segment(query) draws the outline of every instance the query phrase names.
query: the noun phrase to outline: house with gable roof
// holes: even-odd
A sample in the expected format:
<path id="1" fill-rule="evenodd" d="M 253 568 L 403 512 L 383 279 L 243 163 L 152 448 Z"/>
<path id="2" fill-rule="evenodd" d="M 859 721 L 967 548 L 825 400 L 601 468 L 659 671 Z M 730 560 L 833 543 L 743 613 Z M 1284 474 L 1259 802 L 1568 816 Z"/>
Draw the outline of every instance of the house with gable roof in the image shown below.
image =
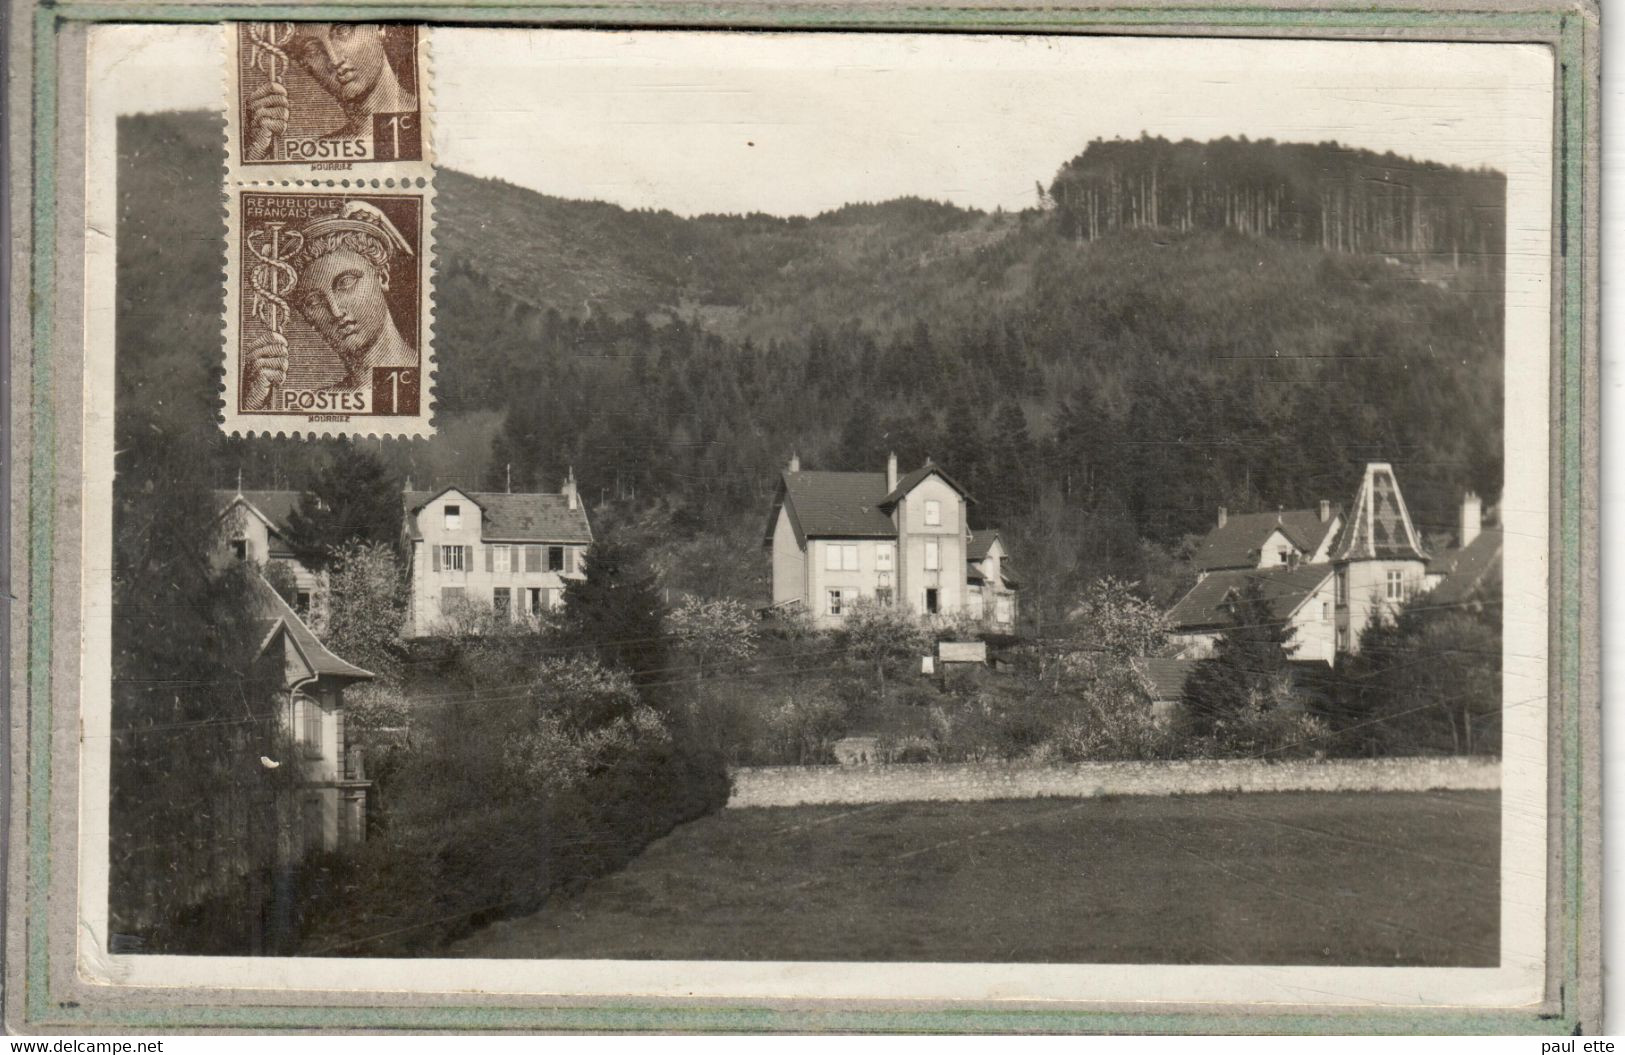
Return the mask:
<path id="1" fill-rule="evenodd" d="M 1224 506 L 1219 507 L 1216 526 L 1198 545 L 1192 559 L 1199 575 L 1221 570 L 1264 569 L 1301 564 L 1321 564 L 1329 560 L 1329 550 L 1344 522 L 1342 509 L 1323 499 L 1316 509 L 1309 509 L 1230 515 Z"/>
<path id="2" fill-rule="evenodd" d="M 796 456 L 783 473 L 764 530 L 763 545 L 771 551 L 774 609 L 804 611 L 821 627 L 838 627 L 853 604 L 862 599 L 903 607 L 926 619 L 970 614 L 995 620 L 1006 613 L 1012 626 L 1015 618 L 1015 584 L 1006 573 L 1004 546 L 996 533 L 972 533 L 966 513 L 972 498 L 944 469 L 930 461 L 901 477 L 893 454 L 884 472 L 803 471 Z"/>
<path id="3" fill-rule="evenodd" d="M 1228 517 L 1221 506 L 1218 525 L 1198 546 L 1194 558 L 1199 581 L 1170 609 L 1171 637 L 1184 657 L 1197 658 L 1210 654 L 1221 632 L 1234 621 L 1233 608 L 1252 583 L 1258 584 L 1273 614 L 1291 628 L 1294 660 L 1333 662 L 1338 654 L 1356 652 L 1361 634 L 1372 620 L 1391 614 L 1426 586 L 1429 558 L 1412 523 L 1391 464 L 1368 463 L 1353 502 L 1346 513 L 1323 500 L 1318 509 Z"/>
<path id="4" fill-rule="evenodd" d="M 967 542 L 968 584 L 967 614 L 974 619 L 986 622 L 996 629 L 1014 628 L 1017 614 L 1016 603 L 1019 585 L 1013 575 L 1007 551 L 999 532 L 990 529 L 972 531 Z"/>
<path id="5" fill-rule="evenodd" d="M 240 487 L 234 490 L 216 490 L 214 494 L 224 558 L 285 567 L 292 575 L 296 590 L 294 606 L 302 618 L 320 617 L 321 575 L 301 561 L 292 544 L 290 520 L 303 498 L 303 492 L 288 490 L 244 490 Z"/>
<path id="6" fill-rule="evenodd" d="M 293 766 L 297 777 L 288 819 L 295 857 L 320 850 L 336 850 L 366 841 L 366 800 L 372 782 L 367 778 L 362 751 L 350 743 L 346 732 L 344 692 L 349 685 L 374 679 L 373 674 L 335 655 L 323 644 L 289 604 L 262 576 L 254 575 L 249 579 L 261 638 L 257 655 L 281 667 L 278 691 L 285 724 L 295 758 L 267 758 L 264 764 Z"/>
<path id="7" fill-rule="evenodd" d="M 479 492 L 452 486 L 435 491 L 407 490 L 403 493 L 403 550 L 407 567 L 409 595 L 405 636 L 412 638 L 438 634 L 468 605 L 487 606 L 504 618 L 515 620 L 535 617 L 560 605 L 567 581 L 584 578 L 584 560 L 594 536 L 572 472 L 559 493 Z"/>

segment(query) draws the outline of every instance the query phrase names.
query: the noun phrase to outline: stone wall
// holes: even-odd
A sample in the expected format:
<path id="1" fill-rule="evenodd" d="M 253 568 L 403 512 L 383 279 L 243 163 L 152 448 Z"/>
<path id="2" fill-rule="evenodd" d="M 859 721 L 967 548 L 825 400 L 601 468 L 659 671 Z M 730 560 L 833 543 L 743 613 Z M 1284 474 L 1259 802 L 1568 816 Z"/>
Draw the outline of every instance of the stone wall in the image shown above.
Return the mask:
<path id="1" fill-rule="evenodd" d="M 1109 795 L 1165 795 L 1221 792 L 1495 790 L 1500 788 L 1500 760 L 1476 758 L 1396 758 L 1392 759 L 1271 762 L 1252 760 L 1213 760 L 1178 762 L 1135 762 L 1040 765 L 1021 763 L 911 764 L 761 767 L 736 769 L 729 808 L 915 801 L 962 801 L 1048 797 L 1093 797 Z"/>

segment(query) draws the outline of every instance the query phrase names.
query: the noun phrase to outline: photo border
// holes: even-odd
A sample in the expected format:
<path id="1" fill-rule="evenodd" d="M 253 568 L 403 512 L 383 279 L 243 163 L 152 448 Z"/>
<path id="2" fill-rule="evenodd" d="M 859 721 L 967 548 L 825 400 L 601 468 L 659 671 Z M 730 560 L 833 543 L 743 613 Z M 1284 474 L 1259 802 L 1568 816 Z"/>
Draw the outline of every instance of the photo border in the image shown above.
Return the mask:
<path id="1" fill-rule="evenodd" d="M 1190 4 L 1123 7 L 776 5 L 750 11 L 699 4 L 258 4 L 95 2 L 43 6 L 12 0 L 11 61 L 12 276 L 30 296 L 12 296 L 11 523 L 27 543 L 12 546 L 11 699 L 6 1025 L 18 1032 L 243 1031 L 320 1027 L 342 1030 L 514 1030 L 732 1032 L 856 1030 L 870 1032 L 1389 1032 L 1562 1034 L 1600 1031 L 1600 720 L 1597 631 L 1597 335 L 1598 15 L 1587 3 L 1502 2 L 1494 10 L 1404 2 L 1314 7 Z M 817 29 L 1193 35 L 1540 43 L 1552 46 L 1557 57 L 1551 454 L 1551 709 L 1548 1005 L 1535 1010 L 1303 1009 L 1233 1005 L 1130 1011 L 980 1004 L 831 1006 L 811 1001 L 662 1002 L 469 997 L 408 1007 L 361 1004 L 353 994 L 278 995 L 274 1006 L 197 1001 L 173 989 L 162 1006 L 146 1006 L 76 979 L 77 649 L 52 646 L 78 638 L 78 561 L 52 558 L 77 553 L 79 498 L 74 479 L 57 471 L 77 454 L 82 413 L 76 308 L 83 265 L 82 200 L 59 197 L 83 152 L 70 133 L 85 117 L 59 108 L 83 78 L 70 49 L 89 24 L 108 21 L 207 22 L 246 18 L 401 20 L 459 24 L 520 23 L 566 28 Z"/>

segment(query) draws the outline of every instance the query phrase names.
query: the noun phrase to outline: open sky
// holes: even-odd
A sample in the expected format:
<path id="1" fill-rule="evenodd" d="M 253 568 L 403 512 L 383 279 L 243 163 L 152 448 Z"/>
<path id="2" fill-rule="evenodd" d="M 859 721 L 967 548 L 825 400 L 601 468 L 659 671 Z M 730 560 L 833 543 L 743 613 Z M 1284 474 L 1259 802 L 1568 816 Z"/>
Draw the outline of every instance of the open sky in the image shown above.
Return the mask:
<path id="1" fill-rule="evenodd" d="M 1551 78 L 1550 53 L 1538 46 L 1140 38 L 464 29 L 432 31 L 437 157 L 444 166 L 553 194 L 677 211 L 812 214 L 844 203 L 914 195 L 983 208 L 1020 208 L 1092 139 L 1152 135 L 1203 140 L 1229 135 L 1292 141 L 1330 141 L 1459 165 L 1516 168 L 1511 152 L 1541 124 Z M 129 113 L 219 106 L 221 36 L 213 27 L 126 26 L 120 74 L 130 77 L 124 103 Z"/>

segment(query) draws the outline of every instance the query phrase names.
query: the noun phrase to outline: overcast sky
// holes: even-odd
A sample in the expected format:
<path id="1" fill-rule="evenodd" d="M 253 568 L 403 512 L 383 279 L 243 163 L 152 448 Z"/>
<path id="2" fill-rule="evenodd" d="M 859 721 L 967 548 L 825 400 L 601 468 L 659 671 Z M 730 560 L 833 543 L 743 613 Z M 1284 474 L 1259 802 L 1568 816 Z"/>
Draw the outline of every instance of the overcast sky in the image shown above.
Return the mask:
<path id="1" fill-rule="evenodd" d="M 502 179 L 551 194 L 678 211 L 811 214 L 847 203 L 914 195 L 983 208 L 1030 206 L 1035 188 L 1092 139 L 1152 135 L 1203 140 L 1228 135 L 1294 141 L 1326 140 L 1459 165 L 1516 169 L 1538 136 L 1549 134 L 1550 52 L 1534 46 L 860 34 L 754 34 L 436 29 L 432 38 L 439 163 L 447 167 Z M 219 37 L 214 27 L 97 27 L 119 33 L 121 96 L 128 113 L 219 106 Z"/>

